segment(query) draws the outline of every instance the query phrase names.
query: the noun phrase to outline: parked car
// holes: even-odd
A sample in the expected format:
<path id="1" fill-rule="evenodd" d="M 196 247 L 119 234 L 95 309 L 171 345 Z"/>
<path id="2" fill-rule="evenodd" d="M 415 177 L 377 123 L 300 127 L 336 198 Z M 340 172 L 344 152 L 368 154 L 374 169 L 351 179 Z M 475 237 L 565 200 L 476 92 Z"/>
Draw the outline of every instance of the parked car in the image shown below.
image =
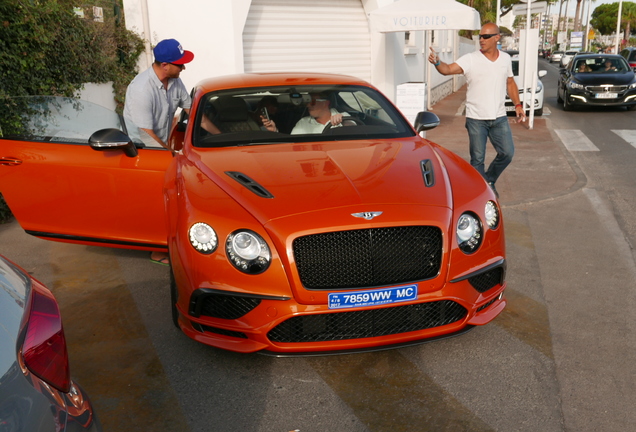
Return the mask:
<path id="1" fill-rule="evenodd" d="M 59 308 L 53 295 L 48 289 L 22 269 L 0 255 L 0 431 L 47 432 L 51 431 L 72 432 L 86 431 L 97 432 L 102 430 L 89 399 L 80 386 L 71 379 L 65 338 Z"/>
<path id="2" fill-rule="evenodd" d="M 551 54 L 550 59 L 550 63 L 559 62 L 560 62 L 562 57 L 564 53 L 563 51 L 555 51 Z"/>
<path id="3" fill-rule="evenodd" d="M 539 116 L 543 115 L 544 99 L 544 87 L 540 79 L 547 74 L 547 70 L 539 70 L 538 73 L 537 87 L 535 89 L 534 102 L 532 106 L 534 110 L 534 115 Z M 520 100 L 523 100 L 523 90 L 524 84 L 521 77 L 519 75 L 519 57 L 512 57 L 512 65 L 514 78 L 518 88 L 519 88 Z M 508 94 L 506 95 L 505 108 L 508 113 L 515 113 L 515 106 Z M 532 93 L 532 88 L 526 88 L 527 99 L 525 103 L 525 110 L 528 115 L 531 108 L 530 100 Z"/>
<path id="4" fill-rule="evenodd" d="M 565 68 L 569 64 L 571 59 L 578 53 L 578 51 L 570 50 L 569 51 L 565 51 L 561 57 L 559 63 L 559 67 L 561 68 Z"/>
<path id="5" fill-rule="evenodd" d="M 625 58 L 632 69 L 636 69 L 636 47 L 628 47 L 624 49 L 623 49 L 620 54 Z"/>
<path id="6" fill-rule="evenodd" d="M 557 101 L 563 104 L 563 109 L 567 111 L 578 106 L 624 106 L 631 110 L 636 109 L 636 78 L 634 72 L 622 56 L 609 54 L 577 55 L 569 66 L 560 73 L 557 89 Z"/>
<path id="7" fill-rule="evenodd" d="M 19 165 L 0 165 L 0 191 L 27 233 L 46 239 L 169 252 L 170 258 L 172 320 L 186 335 L 202 343 L 237 352 L 261 352 L 279 356 L 384 349 L 455 335 L 491 321 L 505 308 L 505 242 L 501 210 L 493 190 L 464 159 L 418 135 L 438 125 L 440 120 L 431 112 L 421 112 L 411 126 L 396 107 L 371 85 L 354 77 L 326 74 L 240 74 L 203 81 L 193 89 L 191 115 L 181 114 L 169 140 L 171 149 L 150 147 L 137 140 L 134 126 L 113 113 L 110 117 L 84 102 L 57 98 L 45 104 L 41 99 L 29 104 L 32 114 L 23 134 L 2 140 L 0 157 Z M 341 128 L 328 124 L 318 133 L 292 133 L 295 124 L 317 103 L 346 114 Z M 264 96 L 277 100 L 277 113 L 268 113 L 277 125 L 277 132 L 262 129 L 252 116 Z M 211 135 L 200 126 L 207 117 L 224 133 Z"/>

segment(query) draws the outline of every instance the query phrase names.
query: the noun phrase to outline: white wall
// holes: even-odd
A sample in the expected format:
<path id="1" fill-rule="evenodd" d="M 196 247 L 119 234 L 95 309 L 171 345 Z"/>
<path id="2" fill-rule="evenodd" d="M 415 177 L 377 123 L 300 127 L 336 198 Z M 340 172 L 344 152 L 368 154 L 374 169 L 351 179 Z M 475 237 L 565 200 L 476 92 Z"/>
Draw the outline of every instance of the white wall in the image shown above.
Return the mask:
<path id="1" fill-rule="evenodd" d="M 195 55 L 194 61 L 188 64 L 181 77 L 188 90 L 202 79 L 224 75 L 244 72 L 243 49 L 243 31 L 252 0 L 183 0 L 177 3 L 166 0 L 124 0 L 124 10 L 127 28 L 139 34 L 153 45 L 164 39 L 173 38 L 181 42 L 184 49 L 192 51 Z M 417 41 L 414 55 L 404 55 L 404 33 L 371 33 L 371 82 L 389 98 L 395 100 L 396 85 L 408 82 L 429 82 L 434 86 L 446 79 L 437 74 L 426 77 L 428 51 L 423 31 L 414 32 Z M 391 4 L 395 0 L 360 0 L 367 16 L 373 10 Z M 145 70 L 154 59 L 148 43 L 147 54 L 140 59 L 139 70 Z M 449 58 L 453 57 L 452 47 L 444 53 Z"/>
<path id="2" fill-rule="evenodd" d="M 174 38 L 180 42 L 184 49 L 191 51 L 195 54 L 194 60 L 186 66 L 186 70 L 180 76 L 189 90 L 200 80 L 211 77 L 243 72 L 243 51 L 242 34 L 251 0 L 182 0 L 177 2 L 166 0 L 124 0 L 124 10 L 127 28 L 136 32 L 154 45 L 164 39 Z M 146 57 L 142 56 L 139 65 L 140 71 L 146 69 L 154 59 L 151 52 Z"/>

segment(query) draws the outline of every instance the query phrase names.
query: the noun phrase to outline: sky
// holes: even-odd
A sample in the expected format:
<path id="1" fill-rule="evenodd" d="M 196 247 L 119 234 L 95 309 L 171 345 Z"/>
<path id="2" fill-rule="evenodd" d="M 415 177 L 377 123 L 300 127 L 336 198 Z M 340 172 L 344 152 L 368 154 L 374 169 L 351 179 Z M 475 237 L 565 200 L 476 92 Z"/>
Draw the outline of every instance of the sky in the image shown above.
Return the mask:
<path id="1" fill-rule="evenodd" d="M 619 0 L 595 0 L 597 1 L 592 1 L 591 5 L 592 7 L 591 12 L 593 12 L 595 8 L 603 4 L 619 3 Z M 575 12 L 576 8 L 576 0 L 570 0 L 568 7 L 568 16 L 574 17 Z M 558 2 L 551 7 L 551 14 L 553 14 L 555 10 L 557 15 L 558 14 L 560 3 Z M 584 6 L 584 11 L 587 15 L 588 1 L 590 0 L 583 0 Z M 627 2 L 626 0 L 623 0 L 623 4 Z M 563 8 L 565 9 L 565 5 Z"/>

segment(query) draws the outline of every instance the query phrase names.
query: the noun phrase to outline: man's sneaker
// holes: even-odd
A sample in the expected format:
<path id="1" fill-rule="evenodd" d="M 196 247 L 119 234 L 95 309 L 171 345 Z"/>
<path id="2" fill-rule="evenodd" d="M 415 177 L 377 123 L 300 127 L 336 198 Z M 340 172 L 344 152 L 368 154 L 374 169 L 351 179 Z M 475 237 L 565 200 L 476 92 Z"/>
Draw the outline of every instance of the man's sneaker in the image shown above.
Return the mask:
<path id="1" fill-rule="evenodd" d="M 494 182 L 490 182 L 488 183 L 491 188 L 495 194 L 498 199 L 499 197 L 499 195 L 495 187 L 495 186 Z"/>

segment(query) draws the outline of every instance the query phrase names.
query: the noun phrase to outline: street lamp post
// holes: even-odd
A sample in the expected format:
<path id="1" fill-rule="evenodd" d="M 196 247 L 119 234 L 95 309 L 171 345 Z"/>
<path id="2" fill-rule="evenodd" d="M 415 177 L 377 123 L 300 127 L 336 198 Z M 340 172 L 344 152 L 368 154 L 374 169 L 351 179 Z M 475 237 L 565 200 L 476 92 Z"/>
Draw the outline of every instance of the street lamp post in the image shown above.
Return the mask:
<path id="1" fill-rule="evenodd" d="M 615 41 L 615 53 L 618 54 L 619 52 L 619 43 L 620 27 L 622 11 L 622 0 L 620 0 L 619 5 L 617 20 L 616 38 Z"/>

